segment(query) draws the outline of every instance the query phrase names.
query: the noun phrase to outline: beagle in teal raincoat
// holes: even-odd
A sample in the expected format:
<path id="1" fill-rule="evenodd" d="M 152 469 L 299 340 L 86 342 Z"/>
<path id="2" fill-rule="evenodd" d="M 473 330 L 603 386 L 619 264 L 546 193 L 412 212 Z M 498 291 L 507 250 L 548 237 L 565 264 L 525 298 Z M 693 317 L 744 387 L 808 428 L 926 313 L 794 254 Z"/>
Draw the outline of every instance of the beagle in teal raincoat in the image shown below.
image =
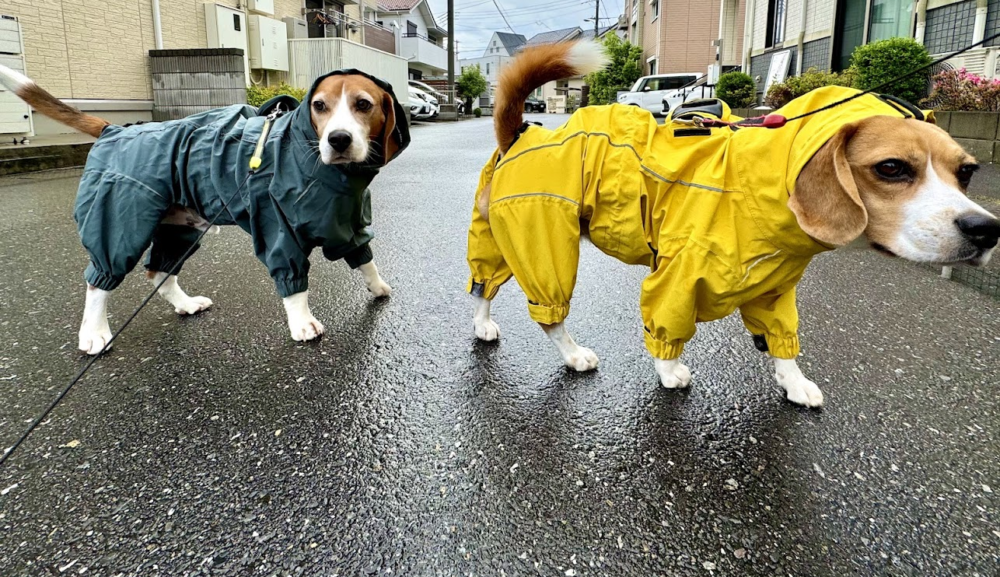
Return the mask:
<path id="1" fill-rule="evenodd" d="M 158 291 L 182 314 L 193 314 L 212 306 L 209 298 L 188 296 L 177 284 L 176 274 L 196 247 L 200 232 L 210 221 L 220 225 L 237 225 L 252 236 L 255 253 L 267 268 L 284 302 L 293 339 L 308 340 L 318 337 L 324 330 L 308 309 L 307 297 L 310 252 L 318 247 L 329 260 L 344 259 L 353 269 L 359 267 L 372 294 L 386 297 L 391 289 L 379 276 L 369 244 L 372 238 L 369 184 L 383 167 L 411 142 L 402 109 L 388 83 L 356 70 L 340 70 L 316 79 L 302 106 L 289 97 L 273 100 L 260 109 L 238 104 L 173 121 L 118 127 L 65 105 L 23 75 L 0 65 L 0 81 L 40 113 L 98 138 L 88 157 L 80 183 L 74 213 L 81 239 L 91 259 L 84 275 L 88 285 L 87 302 L 80 334 L 80 349 L 90 354 L 102 353 L 111 336 L 106 314 L 108 295 L 135 266 L 148 248 L 145 265 L 155 284 L 165 280 Z M 261 159 L 251 174 L 251 157 Z"/>

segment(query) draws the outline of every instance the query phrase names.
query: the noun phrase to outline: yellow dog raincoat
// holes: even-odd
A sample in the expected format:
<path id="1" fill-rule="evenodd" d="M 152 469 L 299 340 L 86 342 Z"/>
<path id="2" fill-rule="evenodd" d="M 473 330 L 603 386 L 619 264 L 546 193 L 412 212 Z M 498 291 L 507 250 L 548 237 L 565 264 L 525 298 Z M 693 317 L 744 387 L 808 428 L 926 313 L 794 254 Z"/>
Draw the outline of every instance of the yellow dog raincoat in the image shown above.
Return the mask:
<path id="1" fill-rule="evenodd" d="M 793 359 L 799 352 L 795 287 L 813 255 L 833 247 L 822 245 L 802 232 L 787 204 L 800 172 L 813 155 L 846 124 L 874 115 L 915 116 L 908 109 L 874 95 L 868 95 L 775 129 L 756 127 L 706 129 L 671 121 L 661 125 L 644 109 L 619 105 L 587 107 L 575 113 L 557 130 L 528 126 L 502 158 L 497 150 L 481 173 L 477 196 L 492 182 L 487 222 L 475 209 L 468 239 L 469 293 L 491 299 L 513 274 L 526 295 L 531 319 L 543 324 L 559 323 L 567 317 L 577 274 L 581 225 L 600 250 L 626 263 L 651 266 L 651 273 L 642 284 L 641 306 L 647 348 L 656 359 L 676 359 L 695 332 L 696 323 L 721 319 L 738 309 L 749 332 L 765 338 L 772 356 Z M 802 96 L 776 112 L 790 118 L 857 94 L 851 89 L 827 86 Z M 735 120 L 724 106 L 723 120 Z"/>

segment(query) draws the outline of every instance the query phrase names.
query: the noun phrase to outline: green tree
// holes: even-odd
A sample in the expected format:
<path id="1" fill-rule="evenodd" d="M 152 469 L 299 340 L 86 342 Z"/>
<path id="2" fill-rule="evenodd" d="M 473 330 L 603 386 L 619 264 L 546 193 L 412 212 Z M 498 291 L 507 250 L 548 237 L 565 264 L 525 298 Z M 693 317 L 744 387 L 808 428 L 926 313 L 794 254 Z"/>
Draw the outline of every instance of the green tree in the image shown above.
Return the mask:
<path id="1" fill-rule="evenodd" d="M 642 54 L 642 49 L 623 40 L 614 34 L 609 34 L 603 41 L 604 48 L 611 61 L 605 69 L 587 75 L 585 81 L 590 87 L 589 98 L 591 104 L 609 104 L 617 101 L 617 91 L 622 90 L 628 90 L 642 74 L 641 58 Z"/>
<path id="2" fill-rule="evenodd" d="M 715 95 L 720 99 L 727 103 L 731 108 L 744 108 L 750 106 L 756 99 L 756 85 L 751 76 L 745 73 L 736 71 L 732 71 L 721 75 L 717 82 L 715 90 Z"/>
<path id="3" fill-rule="evenodd" d="M 910 71 L 931 64 L 931 59 L 926 48 L 911 38 L 891 38 L 855 48 L 851 58 L 851 66 L 856 72 L 855 87 L 864 90 L 871 89 L 896 78 Z M 912 103 L 918 103 L 926 94 L 929 74 L 925 71 L 894 83 L 879 92 L 898 97 Z"/>
<path id="4" fill-rule="evenodd" d="M 482 95 L 488 88 L 487 81 L 483 76 L 478 66 L 467 66 L 456 81 L 456 89 L 459 95 L 466 100 L 466 111 L 472 111 L 472 100 Z"/>

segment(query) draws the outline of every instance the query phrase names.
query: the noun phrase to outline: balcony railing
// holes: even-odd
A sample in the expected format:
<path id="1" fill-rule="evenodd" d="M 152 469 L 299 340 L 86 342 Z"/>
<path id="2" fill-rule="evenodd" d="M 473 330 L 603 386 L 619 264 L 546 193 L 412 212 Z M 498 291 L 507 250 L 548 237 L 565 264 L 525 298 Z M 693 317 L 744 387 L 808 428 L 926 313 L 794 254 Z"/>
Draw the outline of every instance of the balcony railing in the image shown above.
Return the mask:
<path id="1" fill-rule="evenodd" d="M 296 87 L 308 88 L 316 77 L 335 70 L 350 68 L 359 69 L 390 83 L 401 103 L 408 103 L 408 68 L 406 59 L 342 38 L 318 38 L 314 39 L 289 39 L 289 82 Z"/>

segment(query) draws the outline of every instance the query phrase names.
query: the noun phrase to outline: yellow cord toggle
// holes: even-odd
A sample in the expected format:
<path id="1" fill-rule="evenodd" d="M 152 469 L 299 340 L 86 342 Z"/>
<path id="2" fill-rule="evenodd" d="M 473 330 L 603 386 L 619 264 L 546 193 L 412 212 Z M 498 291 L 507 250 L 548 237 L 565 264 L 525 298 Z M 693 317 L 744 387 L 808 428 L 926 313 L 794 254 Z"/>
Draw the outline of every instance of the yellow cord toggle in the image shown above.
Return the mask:
<path id="1" fill-rule="evenodd" d="M 254 171 L 260 167 L 262 163 L 262 155 L 264 147 L 269 131 L 272 118 L 268 117 L 263 126 L 261 135 L 257 143 L 253 155 L 250 160 L 249 165 L 251 171 Z"/>

